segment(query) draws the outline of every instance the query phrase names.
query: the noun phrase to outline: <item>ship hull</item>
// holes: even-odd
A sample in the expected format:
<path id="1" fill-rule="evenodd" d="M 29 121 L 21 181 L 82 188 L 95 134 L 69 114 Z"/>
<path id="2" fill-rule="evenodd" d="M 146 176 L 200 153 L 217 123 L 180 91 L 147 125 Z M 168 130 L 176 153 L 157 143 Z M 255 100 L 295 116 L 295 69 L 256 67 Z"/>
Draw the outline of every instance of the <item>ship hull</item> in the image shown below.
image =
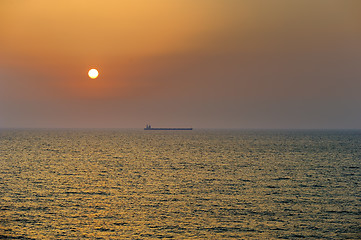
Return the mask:
<path id="1" fill-rule="evenodd" d="M 176 131 L 181 130 L 193 130 L 193 128 L 144 128 L 144 130 L 171 130 L 169 131 L 178 130 Z"/>

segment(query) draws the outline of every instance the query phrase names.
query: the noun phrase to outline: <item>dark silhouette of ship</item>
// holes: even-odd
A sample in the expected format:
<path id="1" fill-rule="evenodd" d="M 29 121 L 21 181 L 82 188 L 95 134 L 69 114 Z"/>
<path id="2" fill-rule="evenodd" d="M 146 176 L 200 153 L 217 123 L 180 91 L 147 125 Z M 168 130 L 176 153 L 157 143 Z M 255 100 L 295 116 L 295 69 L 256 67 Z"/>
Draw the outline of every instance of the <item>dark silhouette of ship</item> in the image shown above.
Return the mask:
<path id="1" fill-rule="evenodd" d="M 146 130 L 193 130 L 193 128 L 152 128 L 151 125 L 147 124 L 145 128 L 143 129 Z"/>

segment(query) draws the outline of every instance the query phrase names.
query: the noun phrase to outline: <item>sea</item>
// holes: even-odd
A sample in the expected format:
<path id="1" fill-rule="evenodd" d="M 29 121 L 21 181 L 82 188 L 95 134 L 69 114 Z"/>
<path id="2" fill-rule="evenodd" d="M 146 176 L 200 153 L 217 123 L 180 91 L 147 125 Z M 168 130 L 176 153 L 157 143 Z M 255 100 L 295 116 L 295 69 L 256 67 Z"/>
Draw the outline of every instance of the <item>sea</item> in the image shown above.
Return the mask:
<path id="1" fill-rule="evenodd" d="M 26 240 L 41 239 L 361 239 L 361 130 L 218 130 L 196 129 L 192 131 L 147 131 L 136 129 L 0 129 L 0 239 L 22 239 Z"/>

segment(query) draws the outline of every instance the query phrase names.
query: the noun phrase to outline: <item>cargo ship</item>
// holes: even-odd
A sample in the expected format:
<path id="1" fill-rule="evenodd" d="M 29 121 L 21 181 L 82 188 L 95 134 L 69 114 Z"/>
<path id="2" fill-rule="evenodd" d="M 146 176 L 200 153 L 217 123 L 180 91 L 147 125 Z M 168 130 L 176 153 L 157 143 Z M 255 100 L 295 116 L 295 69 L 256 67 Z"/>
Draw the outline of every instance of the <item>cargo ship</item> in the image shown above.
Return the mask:
<path id="1" fill-rule="evenodd" d="M 145 128 L 143 129 L 146 130 L 193 130 L 193 128 L 152 128 L 151 125 L 147 124 Z"/>

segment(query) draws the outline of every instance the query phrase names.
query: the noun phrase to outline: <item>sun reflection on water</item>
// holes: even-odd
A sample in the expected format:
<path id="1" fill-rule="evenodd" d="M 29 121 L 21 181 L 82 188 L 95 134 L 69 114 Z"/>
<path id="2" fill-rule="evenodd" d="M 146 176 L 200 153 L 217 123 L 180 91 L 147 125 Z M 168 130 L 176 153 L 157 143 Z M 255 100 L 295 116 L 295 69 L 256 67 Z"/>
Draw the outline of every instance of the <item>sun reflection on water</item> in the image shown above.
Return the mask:
<path id="1" fill-rule="evenodd" d="M 357 148 L 361 140 L 351 132 L 345 135 L 320 133 L 289 133 L 277 134 L 266 132 L 199 131 L 172 133 L 133 131 L 67 131 L 63 130 L 43 131 L 8 130 L 1 133 L 1 212 L 0 237 L 22 237 L 26 239 L 72 239 L 87 238 L 110 239 L 133 238 L 143 239 L 172 238 L 178 239 L 291 238 L 305 237 L 316 238 L 329 238 L 335 236 L 355 239 L 360 229 L 356 217 L 360 213 L 357 195 L 360 191 L 360 152 Z"/>

